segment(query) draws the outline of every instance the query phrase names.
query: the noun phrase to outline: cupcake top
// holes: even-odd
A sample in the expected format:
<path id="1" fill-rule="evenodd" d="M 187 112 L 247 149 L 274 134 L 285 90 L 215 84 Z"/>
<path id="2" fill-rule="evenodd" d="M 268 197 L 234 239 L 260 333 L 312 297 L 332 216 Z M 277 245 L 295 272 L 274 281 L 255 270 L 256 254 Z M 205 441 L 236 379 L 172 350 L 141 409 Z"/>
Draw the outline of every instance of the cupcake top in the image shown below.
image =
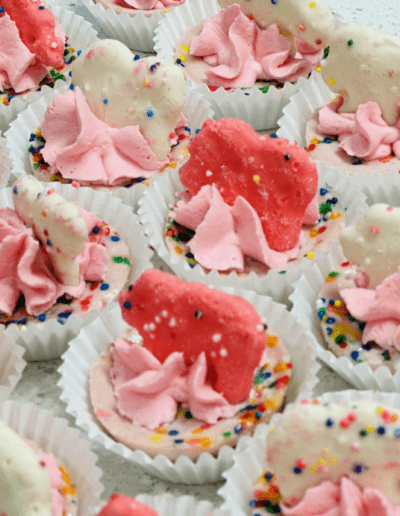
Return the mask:
<path id="1" fill-rule="evenodd" d="M 146 505 L 128 496 L 122 496 L 116 493 L 111 495 L 110 499 L 107 503 L 97 515 L 98 516 L 158 516 L 158 513 Z"/>

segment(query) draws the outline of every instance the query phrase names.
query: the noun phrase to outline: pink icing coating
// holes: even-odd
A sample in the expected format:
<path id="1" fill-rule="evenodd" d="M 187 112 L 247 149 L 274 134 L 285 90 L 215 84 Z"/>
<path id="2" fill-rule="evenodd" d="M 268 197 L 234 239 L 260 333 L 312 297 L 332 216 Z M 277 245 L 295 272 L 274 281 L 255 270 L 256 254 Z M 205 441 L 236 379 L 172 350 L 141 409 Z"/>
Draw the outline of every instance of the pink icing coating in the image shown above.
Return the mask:
<path id="1" fill-rule="evenodd" d="M 15 212 L 9 208 L 0 209 L 0 256 L 7 256 L 7 260 L 2 260 L 0 264 L 0 311 L 11 316 L 22 293 L 24 295 L 26 309 L 29 314 L 37 315 L 51 307 L 61 295 L 67 294 L 73 297 L 78 297 L 84 292 L 86 280 L 99 281 L 103 279 L 106 270 L 107 256 L 104 247 L 95 243 L 88 242 L 79 260 L 80 270 L 80 281 L 78 286 L 73 287 L 64 285 L 57 281 L 50 269 L 48 256 L 41 247 L 32 230 L 27 228 Z"/>
<path id="2" fill-rule="evenodd" d="M 25 46 L 20 37 L 15 22 L 11 20 L 8 14 L 0 17 L 0 90 L 11 87 L 17 92 L 21 92 L 38 86 L 41 80 L 48 75 L 47 68 L 37 60 L 36 56 Z"/>
<path id="3" fill-rule="evenodd" d="M 330 480 L 321 482 L 319 485 L 308 489 L 302 501 L 292 508 L 287 507 L 282 504 L 281 508 L 283 516 L 400 516 L 400 505 L 392 505 L 383 493 L 374 488 L 366 488 L 364 491 L 348 478 L 343 476 L 340 481 L 340 486 Z"/>
<path id="4" fill-rule="evenodd" d="M 190 248 L 199 263 L 206 268 L 222 270 L 232 269 L 242 271 L 244 267 L 244 256 L 249 256 L 274 269 L 280 269 L 291 259 L 296 258 L 302 239 L 302 234 L 300 234 L 298 244 L 293 248 L 284 252 L 278 252 L 270 248 L 263 232 L 260 219 L 253 207 L 241 196 L 237 197 L 232 207 L 225 203 L 215 185 L 204 185 L 196 195 L 192 197 L 187 193 L 181 194 L 181 199 L 175 208 L 174 217 L 177 223 L 196 231 L 195 236 L 189 241 Z M 307 224 L 311 221 L 315 222 L 314 216 L 318 213 L 317 201 L 315 196 L 306 213 Z"/>
<path id="5" fill-rule="evenodd" d="M 343 98 L 340 96 L 338 100 L 329 104 L 320 110 L 318 130 L 323 133 L 333 135 L 338 135 L 340 144 L 339 148 L 343 149 L 349 156 L 354 156 L 367 160 L 375 160 L 389 156 L 393 153 L 397 158 L 400 158 L 400 119 L 395 126 L 390 126 L 382 119 L 382 112 L 378 104 L 374 102 L 370 102 L 359 105 L 355 113 L 338 113 L 339 109 L 343 103 Z"/>
<path id="6" fill-rule="evenodd" d="M 81 90 L 77 87 L 74 92 L 70 90 L 61 95 L 57 95 L 47 110 L 41 128 L 42 135 L 46 140 L 46 144 L 42 151 L 43 156 L 54 172 L 60 171 L 63 177 L 83 183 L 113 185 L 127 182 L 133 178 L 141 177 L 148 178 L 160 171 L 165 162 L 160 162 L 141 133 L 138 126 L 128 126 L 121 128 L 113 128 L 96 117 L 91 111 Z"/>
<path id="7" fill-rule="evenodd" d="M 226 87 L 250 87 L 258 80 L 297 81 L 299 77 L 308 75 L 322 58 L 323 50 L 316 50 L 306 43 L 294 38 L 298 50 L 293 57 L 290 53 L 290 42 L 279 33 L 279 28 L 274 24 L 263 30 L 243 14 L 238 4 L 233 4 L 205 22 L 202 33 L 191 41 L 190 54 L 197 57 L 203 57 L 204 61 L 214 68 L 206 71 L 206 75 L 212 85 Z"/>
<path id="8" fill-rule="evenodd" d="M 119 412 L 130 420 L 133 424 L 153 429 L 165 423 L 171 422 L 175 419 L 179 402 L 186 402 L 194 417 L 207 423 L 214 424 L 220 417 L 227 418 L 232 417 L 237 411 L 237 406 L 229 404 L 223 396 L 206 383 L 207 369 L 206 357 L 203 351 L 191 366 L 186 367 L 183 352 L 172 352 L 162 364 L 152 353 L 141 345 L 135 344 L 126 339 L 120 338 L 111 346 L 110 350 L 114 364 L 110 371 L 110 375 L 113 386 Z"/>
<path id="9" fill-rule="evenodd" d="M 400 269 L 395 273 L 387 277 L 375 290 L 363 288 L 346 288 L 341 290 L 340 294 L 352 316 L 367 323 L 364 329 L 362 337 L 362 342 L 375 341 L 377 345 L 386 349 L 388 344 L 395 346 L 400 351 Z"/>
<path id="10" fill-rule="evenodd" d="M 115 0 L 115 4 L 124 7 L 131 7 L 135 9 L 141 10 L 145 10 L 162 9 L 166 7 L 173 7 L 184 3 L 184 0 Z"/>
<path id="11" fill-rule="evenodd" d="M 146 505 L 128 496 L 121 496 L 114 492 L 111 496 L 109 501 L 98 514 L 97 516 L 158 516 L 158 513 Z"/>

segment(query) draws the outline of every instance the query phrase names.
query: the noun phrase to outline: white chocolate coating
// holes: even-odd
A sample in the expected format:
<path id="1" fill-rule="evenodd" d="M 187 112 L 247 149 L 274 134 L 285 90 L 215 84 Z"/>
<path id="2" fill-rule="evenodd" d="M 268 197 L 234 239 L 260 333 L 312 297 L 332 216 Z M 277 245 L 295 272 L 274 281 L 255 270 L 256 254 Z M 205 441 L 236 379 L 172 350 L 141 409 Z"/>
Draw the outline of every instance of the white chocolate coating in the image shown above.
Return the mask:
<path id="1" fill-rule="evenodd" d="M 184 106 L 185 95 L 184 74 L 178 66 L 166 64 L 156 57 L 136 59 L 125 45 L 115 40 L 101 40 L 74 62 L 72 69 L 72 79 L 75 87 L 79 86 L 83 92 L 90 108 L 96 117 L 113 127 L 121 128 L 130 125 L 138 125 L 141 132 L 160 161 L 166 160 L 170 150 L 171 134 L 175 129 Z"/>
<path id="2" fill-rule="evenodd" d="M 330 43 L 330 52 L 321 71 L 323 79 L 328 85 L 330 89 L 344 98 L 344 102 L 338 112 L 355 112 L 358 106 L 367 102 L 376 102 L 381 108 L 384 120 L 390 125 L 394 125 L 399 117 L 400 95 L 400 39 L 357 24 L 347 24 L 342 27 L 334 34 Z"/>

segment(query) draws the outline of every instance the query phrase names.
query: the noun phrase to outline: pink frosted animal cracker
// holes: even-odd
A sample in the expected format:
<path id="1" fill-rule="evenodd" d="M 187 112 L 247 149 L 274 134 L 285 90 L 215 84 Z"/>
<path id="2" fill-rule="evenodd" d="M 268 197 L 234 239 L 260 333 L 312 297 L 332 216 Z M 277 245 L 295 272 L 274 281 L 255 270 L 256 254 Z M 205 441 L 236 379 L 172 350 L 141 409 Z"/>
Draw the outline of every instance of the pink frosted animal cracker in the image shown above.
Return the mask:
<path id="1" fill-rule="evenodd" d="M 79 269 L 78 256 L 85 250 L 85 245 L 88 240 L 88 232 L 85 220 L 81 217 L 79 207 L 72 203 L 65 200 L 52 189 L 46 191 L 39 181 L 30 175 L 17 180 L 13 187 L 13 198 L 15 210 L 28 226 L 32 227 L 35 233 L 42 243 L 51 260 L 57 278 L 62 284 L 74 286 L 79 284 Z"/>
<path id="2" fill-rule="evenodd" d="M 322 49 L 328 46 L 334 31 L 334 22 L 331 10 L 319 0 L 219 0 L 220 7 L 225 8 L 233 4 L 239 4 L 243 13 L 255 20 L 260 27 L 265 28 L 276 23 L 282 34 L 290 40 L 294 37 L 306 42 L 312 47 L 316 49 Z"/>

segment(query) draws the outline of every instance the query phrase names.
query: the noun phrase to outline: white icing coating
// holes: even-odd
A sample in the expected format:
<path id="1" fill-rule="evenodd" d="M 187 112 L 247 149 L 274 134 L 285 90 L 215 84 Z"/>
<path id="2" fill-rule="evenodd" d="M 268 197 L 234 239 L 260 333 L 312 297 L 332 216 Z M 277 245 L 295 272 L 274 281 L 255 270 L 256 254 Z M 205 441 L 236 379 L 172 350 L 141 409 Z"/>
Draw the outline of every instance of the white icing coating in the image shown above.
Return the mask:
<path id="1" fill-rule="evenodd" d="M 0 421 L 0 512 L 10 516 L 51 516 L 51 502 L 50 479 L 46 468 L 40 465 L 39 457 L 17 434 Z"/>
<path id="2" fill-rule="evenodd" d="M 121 128 L 130 125 L 138 125 L 141 132 L 160 161 L 165 160 L 169 154 L 171 143 L 171 136 L 177 125 L 184 106 L 185 95 L 184 76 L 180 68 L 173 64 L 167 64 L 154 56 L 137 60 L 125 45 L 115 40 L 101 40 L 74 62 L 72 69 L 72 79 L 75 87 L 79 86 L 83 92 L 90 108 L 96 117 L 113 127 Z"/>
<path id="3" fill-rule="evenodd" d="M 45 194 L 43 186 L 34 176 L 24 176 L 15 182 L 13 188 L 13 198 L 16 211 L 26 224 L 32 226 L 36 234 L 41 241 L 51 259 L 55 274 L 61 283 L 68 285 L 79 285 L 79 264 L 77 258 L 85 250 L 85 245 L 88 240 L 88 232 L 86 224 L 80 213 L 78 206 L 65 200 L 53 190 L 48 190 Z M 16 188 L 18 193 L 14 193 Z"/>
<path id="4" fill-rule="evenodd" d="M 328 46 L 334 31 L 334 22 L 332 13 L 328 6 L 327 6 L 319 0 L 224 0 L 218 0 L 221 8 L 225 8 L 235 3 L 240 5 L 242 11 L 245 15 L 250 16 L 263 28 L 271 25 L 275 23 L 279 26 L 281 32 L 289 39 L 296 37 L 306 42 L 316 49 L 322 49 Z"/>
<path id="5" fill-rule="evenodd" d="M 346 475 L 362 488 L 379 488 L 393 504 L 400 504 L 399 470 L 400 466 L 399 427 L 399 411 L 370 400 L 363 400 L 340 405 L 322 404 L 316 400 L 307 404 L 299 403 L 291 406 L 275 427 L 268 439 L 268 467 L 276 476 L 276 484 L 279 488 L 283 501 L 291 504 L 302 499 L 307 488 L 320 484 L 322 480 L 338 481 L 341 476 Z"/>
<path id="6" fill-rule="evenodd" d="M 378 103 L 382 111 L 384 120 L 390 125 L 394 125 L 399 117 L 400 93 L 400 39 L 357 24 L 347 24 L 342 27 L 334 34 L 330 43 L 330 52 L 321 71 L 323 79 L 328 83 L 330 89 L 344 98 L 344 102 L 338 112 L 355 112 L 359 105 L 370 101 Z"/>
<path id="7" fill-rule="evenodd" d="M 396 272 L 400 264 L 400 208 L 394 208 L 385 204 L 375 204 L 369 210 L 364 218 L 355 226 L 344 228 L 341 234 L 340 239 L 344 254 L 349 261 L 358 265 L 370 278 L 369 288 L 375 288 L 388 276 Z"/>

